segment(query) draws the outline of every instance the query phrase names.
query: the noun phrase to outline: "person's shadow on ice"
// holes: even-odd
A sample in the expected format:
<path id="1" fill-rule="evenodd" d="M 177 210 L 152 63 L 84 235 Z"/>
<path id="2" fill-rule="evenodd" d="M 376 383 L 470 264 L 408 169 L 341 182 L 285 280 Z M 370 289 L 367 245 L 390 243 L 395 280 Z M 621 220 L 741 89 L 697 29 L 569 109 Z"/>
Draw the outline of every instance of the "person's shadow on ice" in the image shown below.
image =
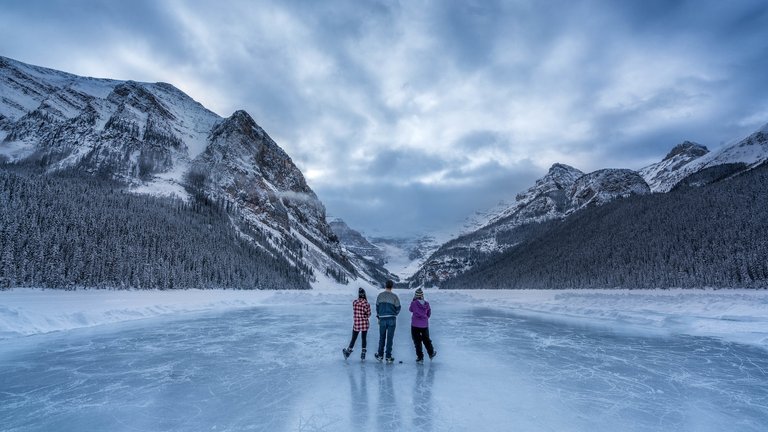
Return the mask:
<path id="1" fill-rule="evenodd" d="M 413 422 L 414 430 L 425 431 L 431 431 L 433 428 L 432 390 L 434 381 L 435 365 L 431 365 L 428 367 L 419 367 L 414 381 L 413 400 Z"/>
<path id="2" fill-rule="evenodd" d="M 351 408 L 351 417 L 353 426 L 355 430 L 367 430 L 368 426 L 369 406 L 367 384 L 366 369 L 364 365 L 358 369 L 352 366 L 347 368 L 350 382 Z"/>
<path id="3" fill-rule="evenodd" d="M 376 408 L 377 412 L 377 425 L 379 430 L 386 431 L 392 431 L 401 430 L 400 425 L 400 415 L 395 396 L 395 392 L 392 379 L 392 370 L 388 370 L 393 366 L 386 366 L 383 368 L 379 368 L 379 397 L 378 404 Z"/>

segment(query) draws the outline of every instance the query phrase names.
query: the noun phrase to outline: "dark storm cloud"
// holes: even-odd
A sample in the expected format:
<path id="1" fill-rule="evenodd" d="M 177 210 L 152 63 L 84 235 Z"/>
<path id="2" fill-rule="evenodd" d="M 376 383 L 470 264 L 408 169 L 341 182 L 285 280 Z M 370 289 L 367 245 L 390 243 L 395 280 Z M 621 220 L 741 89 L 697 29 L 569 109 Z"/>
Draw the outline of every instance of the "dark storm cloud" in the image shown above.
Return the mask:
<path id="1" fill-rule="evenodd" d="M 492 130 L 476 130 L 467 133 L 456 140 L 452 147 L 468 153 L 489 150 L 502 150 L 510 145 L 509 139 L 500 132 Z"/>
<path id="2" fill-rule="evenodd" d="M 712 1 L 707 0 L 591 1 L 304 1 L 89 1 L 81 0 L 37 2 L 10 0 L 0 10 L 0 55 L 85 75 L 172 83 L 224 117 L 244 107 L 294 159 L 333 215 L 347 219 L 351 226 L 382 235 L 442 228 L 528 187 L 556 161 L 587 171 L 609 166 L 636 168 L 661 159 L 672 146 L 688 138 L 713 148 L 749 133 L 768 121 L 768 3 L 762 0 Z"/>
<path id="3" fill-rule="evenodd" d="M 384 179 L 388 178 L 398 182 L 411 179 L 415 176 L 423 175 L 448 168 L 448 162 L 439 157 L 431 155 L 418 151 L 390 150 L 383 150 L 378 153 L 369 164 L 364 165 L 364 169 L 377 177 Z"/>
<path id="4" fill-rule="evenodd" d="M 405 185 L 393 184 L 385 179 L 380 184 L 348 185 L 323 190 L 320 197 L 331 210 L 330 214 L 337 216 L 342 214 L 352 227 L 362 227 L 367 235 L 425 235 L 461 225 L 467 216 L 476 211 L 490 208 L 501 200 L 512 201 L 518 192 L 529 187 L 530 178 L 539 174 L 538 169 L 528 161 L 522 161 L 512 169 L 491 162 L 470 172 L 453 172 L 457 177 L 471 177 L 472 181 L 449 185 L 444 184 L 428 185 L 417 183 Z"/>

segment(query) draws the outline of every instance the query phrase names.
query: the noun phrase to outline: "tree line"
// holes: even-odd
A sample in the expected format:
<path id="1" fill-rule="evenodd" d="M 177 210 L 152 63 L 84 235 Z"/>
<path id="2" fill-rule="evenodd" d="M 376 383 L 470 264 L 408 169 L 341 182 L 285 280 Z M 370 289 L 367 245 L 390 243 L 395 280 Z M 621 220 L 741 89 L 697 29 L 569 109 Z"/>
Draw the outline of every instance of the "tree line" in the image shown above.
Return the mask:
<path id="1" fill-rule="evenodd" d="M 768 165 L 763 165 L 743 174 L 702 187 L 681 186 L 668 193 L 629 197 L 598 207 L 592 207 L 579 211 L 565 219 L 533 225 L 527 229 L 525 240 L 503 253 L 496 254 L 465 273 L 442 284 L 446 288 L 667 288 L 731 287 L 768 288 Z"/>
<path id="2" fill-rule="evenodd" d="M 175 289 L 182 288 L 308 289 L 307 275 L 312 271 L 291 264 L 272 249 L 267 241 L 258 242 L 258 232 L 242 233 L 242 224 L 233 224 L 226 204 L 208 200 L 183 200 L 128 193 L 123 185 L 94 177 L 84 177 L 66 173 L 43 174 L 7 165 L 0 167 L 0 287 L 5 287 Z"/>

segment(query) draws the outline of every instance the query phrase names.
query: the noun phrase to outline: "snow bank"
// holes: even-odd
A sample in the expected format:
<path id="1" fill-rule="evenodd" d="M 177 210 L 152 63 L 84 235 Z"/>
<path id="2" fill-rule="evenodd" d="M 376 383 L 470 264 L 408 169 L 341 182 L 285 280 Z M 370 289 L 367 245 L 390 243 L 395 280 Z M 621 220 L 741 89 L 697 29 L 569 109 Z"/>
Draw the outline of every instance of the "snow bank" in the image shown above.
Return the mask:
<path id="1" fill-rule="evenodd" d="M 621 330 L 717 337 L 729 341 L 755 345 L 768 349 L 768 290 L 535 290 L 463 290 L 449 291 L 427 290 L 426 295 L 437 309 L 455 304 L 506 309 L 517 314 L 535 315 L 543 318 L 606 326 Z M 220 311 L 264 305 L 323 304 L 345 304 L 357 297 L 357 283 L 342 287 L 328 283 L 309 291 L 242 291 L 220 290 L 154 291 L 111 291 L 103 290 L 69 291 L 22 289 L 0 292 L 0 338 L 16 337 L 167 315 L 206 311 Z M 369 300 L 373 301 L 379 290 L 365 285 Z M 413 294 L 397 290 L 404 302 Z"/>
<path id="2" fill-rule="evenodd" d="M 675 289 L 670 290 L 465 290 L 454 292 L 439 292 L 441 298 L 462 298 L 479 305 L 502 308 L 518 313 L 589 324 L 605 325 L 620 329 L 700 336 L 718 337 L 724 340 L 755 345 L 768 349 L 768 290 L 705 290 Z"/>
<path id="3" fill-rule="evenodd" d="M 31 289 L 19 288 L 0 292 L 0 339 L 31 335 L 122 322 L 168 315 L 177 315 L 194 312 L 221 311 L 265 305 L 321 304 L 340 304 L 349 302 L 357 296 L 357 286 L 332 286 L 328 284 L 325 289 L 309 291 L 269 290 L 179 290 L 157 291 L 97 290 L 80 290 L 74 291 Z M 375 289 L 366 285 L 366 290 L 375 297 Z"/>
<path id="4" fill-rule="evenodd" d="M 167 291 L 135 291 L 83 290 L 73 291 L 30 289 L 16 289 L 0 293 L 0 338 L 6 338 L 120 322 L 172 314 L 251 307 L 264 303 L 268 298 L 274 295 L 274 291 L 191 290 Z"/>

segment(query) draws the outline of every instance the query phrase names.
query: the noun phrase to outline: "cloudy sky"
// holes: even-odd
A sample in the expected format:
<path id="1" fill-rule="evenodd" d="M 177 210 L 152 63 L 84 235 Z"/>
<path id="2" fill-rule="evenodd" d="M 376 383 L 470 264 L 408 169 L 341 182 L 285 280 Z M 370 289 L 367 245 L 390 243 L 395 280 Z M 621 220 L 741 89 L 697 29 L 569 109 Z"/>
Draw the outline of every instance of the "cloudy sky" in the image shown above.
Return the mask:
<path id="1" fill-rule="evenodd" d="M 492 1 L 336 1 L 184 1 L 180 0 L 82 1 L 3 0 L 0 10 L 0 55 L 82 75 L 174 84 L 223 117 L 243 108 L 292 156 L 332 215 L 344 218 L 350 225 L 370 235 L 411 235 L 448 228 L 476 210 L 486 209 L 528 187 L 555 162 L 567 163 L 585 171 L 609 167 L 639 168 L 661 159 L 672 146 L 687 138 L 715 149 L 768 123 L 768 3 L 762 0 Z"/>

